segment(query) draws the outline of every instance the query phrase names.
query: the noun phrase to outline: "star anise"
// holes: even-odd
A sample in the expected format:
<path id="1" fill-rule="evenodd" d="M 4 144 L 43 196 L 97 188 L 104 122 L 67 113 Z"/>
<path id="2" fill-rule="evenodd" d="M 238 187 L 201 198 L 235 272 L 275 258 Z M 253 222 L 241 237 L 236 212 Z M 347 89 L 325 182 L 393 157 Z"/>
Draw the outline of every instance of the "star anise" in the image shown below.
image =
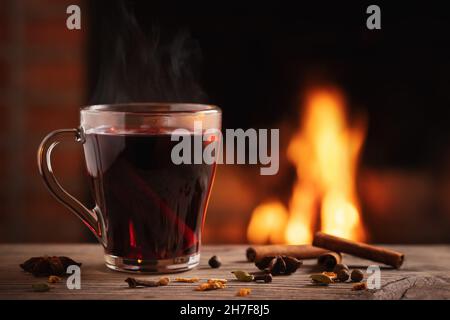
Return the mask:
<path id="1" fill-rule="evenodd" d="M 255 262 L 256 267 L 269 273 L 273 275 L 287 275 L 293 273 L 302 265 L 302 261 L 290 256 L 267 256 Z"/>
<path id="2" fill-rule="evenodd" d="M 63 256 L 58 257 L 56 256 L 48 257 L 50 256 L 45 256 L 41 257 L 33 257 L 29 259 L 19 266 L 25 271 L 31 273 L 37 277 L 42 276 L 46 276 L 55 275 L 60 276 L 65 275 L 68 266 L 73 265 L 81 266 L 81 263 L 76 262 L 70 258 Z"/>

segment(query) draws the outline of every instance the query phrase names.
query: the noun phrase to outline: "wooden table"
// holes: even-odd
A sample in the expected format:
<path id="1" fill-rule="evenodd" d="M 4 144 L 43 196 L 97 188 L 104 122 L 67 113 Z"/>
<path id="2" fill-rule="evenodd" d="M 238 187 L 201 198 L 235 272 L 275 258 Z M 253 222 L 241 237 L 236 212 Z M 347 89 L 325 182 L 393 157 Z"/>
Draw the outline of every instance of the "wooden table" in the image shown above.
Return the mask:
<path id="1" fill-rule="evenodd" d="M 297 273 L 289 276 L 277 276 L 271 284 L 229 282 L 226 289 L 204 292 L 193 291 L 198 284 L 179 283 L 171 282 L 167 287 L 129 289 L 124 280 L 129 274 L 111 271 L 104 267 L 102 249 L 99 245 L 89 244 L 47 245 L 31 244 L 33 245 L 0 245 L 0 299 L 228 299 L 384 299 L 450 299 L 450 245 L 410 246 L 389 246 L 406 254 L 406 261 L 401 270 L 381 269 L 381 289 L 377 290 L 351 291 L 352 283 L 338 283 L 325 287 L 312 285 L 308 275 L 314 271 L 315 260 L 306 260 Z M 31 283 L 45 282 L 46 278 L 39 279 L 22 271 L 19 264 L 32 256 L 46 255 L 66 255 L 83 264 L 81 271 L 81 290 L 68 290 L 64 282 L 53 285 L 49 292 L 32 292 Z M 172 279 L 176 277 L 199 277 L 203 281 L 210 278 L 225 278 L 230 280 L 235 277 L 229 272 L 236 269 L 250 271 L 256 270 L 253 264 L 245 261 L 245 245 L 223 245 L 219 246 L 203 246 L 200 266 L 195 270 L 168 276 Z M 344 262 L 350 266 L 365 269 L 371 262 L 349 256 L 344 256 Z M 207 263 L 208 258 L 214 254 L 219 255 L 223 263 L 220 269 L 211 269 Z M 247 287 L 252 289 L 250 296 L 243 298 L 236 296 L 237 289 Z M 149 279 L 159 279 L 160 276 L 146 275 L 137 275 L 136 278 Z"/>

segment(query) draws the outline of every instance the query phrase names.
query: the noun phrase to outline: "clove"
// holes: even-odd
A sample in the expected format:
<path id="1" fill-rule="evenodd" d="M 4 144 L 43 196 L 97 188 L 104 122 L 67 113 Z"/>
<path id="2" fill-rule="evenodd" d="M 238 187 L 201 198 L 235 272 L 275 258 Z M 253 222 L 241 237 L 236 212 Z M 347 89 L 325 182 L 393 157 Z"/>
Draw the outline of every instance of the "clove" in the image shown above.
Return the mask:
<path id="1" fill-rule="evenodd" d="M 161 285 L 159 281 L 144 280 L 140 280 L 135 278 L 128 278 L 124 281 L 127 282 L 129 286 L 129 288 L 144 287 L 157 287 Z"/>
<path id="2" fill-rule="evenodd" d="M 259 282 L 259 281 L 263 281 L 264 283 L 268 283 L 272 282 L 272 275 L 269 273 L 265 273 L 267 274 L 263 274 L 255 275 L 254 277 L 254 281 Z"/>

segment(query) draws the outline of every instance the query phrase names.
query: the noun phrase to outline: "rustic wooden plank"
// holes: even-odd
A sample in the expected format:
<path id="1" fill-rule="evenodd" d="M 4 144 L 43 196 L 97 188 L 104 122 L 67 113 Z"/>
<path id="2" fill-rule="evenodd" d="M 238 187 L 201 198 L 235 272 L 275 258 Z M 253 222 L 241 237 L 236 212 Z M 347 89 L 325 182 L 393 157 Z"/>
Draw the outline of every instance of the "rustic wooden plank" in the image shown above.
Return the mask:
<path id="1" fill-rule="evenodd" d="M 381 290 L 351 291 L 351 283 L 334 284 L 328 287 L 319 287 L 311 284 L 309 276 L 315 270 L 315 260 L 307 260 L 299 271 L 293 275 L 275 277 L 271 284 L 229 282 L 226 289 L 207 292 L 193 291 L 197 284 L 173 283 L 166 287 L 133 289 L 129 289 L 124 280 L 129 274 L 111 271 L 104 266 L 102 249 L 99 245 L 87 244 L 49 245 L 30 244 L 32 245 L 0 245 L 0 299 L 182 299 L 351 299 L 450 299 L 450 245 L 414 246 L 389 246 L 406 254 L 405 264 L 400 271 L 386 267 L 381 270 Z M 44 281 L 22 271 L 19 266 L 27 257 L 45 255 L 66 255 L 82 263 L 82 290 L 68 290 L 64 283 L 54 284 L 52 290 L 44 293 L 32 292 L 30 284 Z M 178 276 L 185 277 L 198 277 L 204 280 L 211 278 L 222 278 L 233 279 L 232 270 L 240 269 L 250 271 L 256 271 L 254 265 L 245 261 L 245 246 L 227 245 L 223 246 L 203 246 L 201 264 L 197 269 L 174 275 L 167 275 L 172 279 Z M 345 255 L 344 260 L 350 267 L 367 267 L 371 262 Z M 219 255 L 223 262 L 221 269 L 211 269 L 207 263 L 208 258 L 214 254 Z M 237 290 L 243 287 L 253 288 L 251 295 L 245 298 L 236 297 Z M 136 278 L 149 279 L 157 279 L 161 276 L 139 275 Z"/>

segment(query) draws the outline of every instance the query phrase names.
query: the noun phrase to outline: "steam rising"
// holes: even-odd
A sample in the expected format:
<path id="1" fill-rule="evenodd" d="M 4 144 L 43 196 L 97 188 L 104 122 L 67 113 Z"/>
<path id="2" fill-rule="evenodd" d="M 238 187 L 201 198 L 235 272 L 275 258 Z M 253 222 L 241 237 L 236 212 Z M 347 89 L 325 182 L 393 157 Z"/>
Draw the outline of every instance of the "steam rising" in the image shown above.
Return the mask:
<path id="1" fill-rule="evenodd" d="M 121 2 L 115 5 L 116 14 L 101 25 L 101 44 L 94 44 L 94 50 L 97 45 L 101 48 L 98 80 L 91 100 L 91 104 L 104 103 L 150 102 L 205 102 L 206 96 L 198 84 L 194 70 L 198 70 L 201 57 L 201 53 L 198 43 L 184 30 L 179 31 L 168 40 L 163 38 L 161 28 L 152 23 L 150 30 L 143 30 L 132 8 Z"/>

